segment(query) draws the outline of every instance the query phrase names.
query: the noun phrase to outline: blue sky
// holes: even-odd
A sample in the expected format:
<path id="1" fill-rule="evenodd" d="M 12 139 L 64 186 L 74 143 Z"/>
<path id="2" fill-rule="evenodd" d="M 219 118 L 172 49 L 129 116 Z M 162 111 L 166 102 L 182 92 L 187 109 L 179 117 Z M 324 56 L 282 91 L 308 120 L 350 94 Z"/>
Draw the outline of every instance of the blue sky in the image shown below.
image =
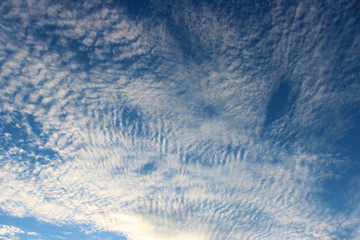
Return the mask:
<path id="1" fill-rule="evenodd" d="M 358 1 L 185 1 L 16 1 L 0 2 L 0 239 L 126 239 L 130 240 L 301 239 L 360 239 L 360 154 L 359 150 L 360 122 L 360 6 Z"/>

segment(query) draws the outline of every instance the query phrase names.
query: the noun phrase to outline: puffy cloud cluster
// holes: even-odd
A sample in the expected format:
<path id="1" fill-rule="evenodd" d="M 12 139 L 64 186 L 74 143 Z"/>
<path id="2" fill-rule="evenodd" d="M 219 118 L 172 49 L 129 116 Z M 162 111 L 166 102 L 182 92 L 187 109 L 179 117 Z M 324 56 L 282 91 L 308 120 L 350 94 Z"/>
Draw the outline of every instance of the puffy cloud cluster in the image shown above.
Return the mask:
<path id="1" fill-rule="evenodd" d="M 38 233 L 34 232 L 25 232 L 19 228 L 11 225 L 0 225 L 0 237 L 5 240 L 9 239 L 20 239 L 25 236 L 28 238 L 32 239 L 32 237 L 34 237 L 38 236 Z"/>
<path id="2" fill-rule="evenodd" d="M 33 216 L 47 222 L 89 224 L 95 229 L 121 233 L 134 240 L 150 239 L 332 239 L 338 236 L 356 237 L 359 223 L 355 213 L 330 212 L 319 195 L 322 182 L 335 176 L 336 170 L 349 162 L 328 150 L 335 143 L 328 137 L 341 138 L 351 120 L 353 106 L 359 106 L 359 83 L 349 74 L 359 57 L 357 49 L 359 41 L 348 25 L 356 21 L 351 1 L 334 9 L 318 2 L 319 8 L 304 1 L 292 5 L 280 4 L 264 8 L 244 4 L 202 4 L 179 3 L 169 5 L 154 1 L 149 4 L 147 13 L 137 15 L 130 6 L 118 6 L 113 2 L 71 3 L 6 1 L 1 5 L 0 32 L 0 97 L 1 125 L 0 202 L 3 210 L 15 216 Z M 278 88 L 285 81 L 288 85 L 287 104 L 277 118 L 272 119 L 268 106 L 272 102 Z M 341 32 L 331 16 L 339 13 L 342 8 L 350 14 L 340 24 L 345 29 Z M 360 202 L 358 197 L 348 197 L 350 210 Z M 346 47 L 342 47 L 341 40 L 352 39 Z M 338 53 L 344 53 L 343 60 L 339 62 Z M 333 51 L 324 51 L 331 45 Z"/>

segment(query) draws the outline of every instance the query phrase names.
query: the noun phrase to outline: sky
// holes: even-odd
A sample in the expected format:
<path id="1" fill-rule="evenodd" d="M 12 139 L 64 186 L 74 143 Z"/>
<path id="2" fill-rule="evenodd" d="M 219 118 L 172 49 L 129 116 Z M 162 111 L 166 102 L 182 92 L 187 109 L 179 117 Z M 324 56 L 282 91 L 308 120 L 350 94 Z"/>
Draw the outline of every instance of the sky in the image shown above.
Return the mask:
<path id="1" fill-rule="evenodd" d="M 68 1 L 2 0 L 0 4 L 0 239 L 84 239 L 167 240 L 318 239 L 326 240 L 360 238 L 360 2 L 347 0 L 251 1 L 242 0 L 210 1 L 180 0 Z"/>

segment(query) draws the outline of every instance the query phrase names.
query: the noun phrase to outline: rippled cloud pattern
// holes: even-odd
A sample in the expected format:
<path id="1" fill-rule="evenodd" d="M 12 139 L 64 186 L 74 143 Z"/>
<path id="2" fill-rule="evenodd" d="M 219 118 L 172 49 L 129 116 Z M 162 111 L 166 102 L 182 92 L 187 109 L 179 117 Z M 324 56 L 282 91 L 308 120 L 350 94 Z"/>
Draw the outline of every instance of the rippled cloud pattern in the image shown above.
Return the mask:
<path id="1" fill-rule="evenodd" d="M 360 137 L 360 5 L 358 1 L 204 1 L 63 1 L 5 0 L 0 3 L 0 188 L 0 239 L 76 239 L 67 226 L 75 226 L 77 232 L 89 239 L 169 240 L 311 239 L 360 239 Z M 28 218 L 36 219 L 40 224 L 56 227 L 57 235 L 47 235 L 43 229 L 31 224 Z"/>

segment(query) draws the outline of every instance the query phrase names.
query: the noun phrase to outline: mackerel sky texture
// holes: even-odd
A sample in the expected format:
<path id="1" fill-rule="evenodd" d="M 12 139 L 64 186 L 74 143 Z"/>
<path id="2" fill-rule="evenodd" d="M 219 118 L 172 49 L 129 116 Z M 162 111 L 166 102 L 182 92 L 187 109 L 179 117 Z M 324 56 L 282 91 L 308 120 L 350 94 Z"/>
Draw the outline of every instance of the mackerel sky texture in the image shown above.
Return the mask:
<path id="1" fill-rule="evenodd" d="M 360 1 L 190 1 L 63 1 L 3 0 L 0 6 L 0 239 L 92 239 L 159 240 L 327 239 L 360 239 Z"/>

